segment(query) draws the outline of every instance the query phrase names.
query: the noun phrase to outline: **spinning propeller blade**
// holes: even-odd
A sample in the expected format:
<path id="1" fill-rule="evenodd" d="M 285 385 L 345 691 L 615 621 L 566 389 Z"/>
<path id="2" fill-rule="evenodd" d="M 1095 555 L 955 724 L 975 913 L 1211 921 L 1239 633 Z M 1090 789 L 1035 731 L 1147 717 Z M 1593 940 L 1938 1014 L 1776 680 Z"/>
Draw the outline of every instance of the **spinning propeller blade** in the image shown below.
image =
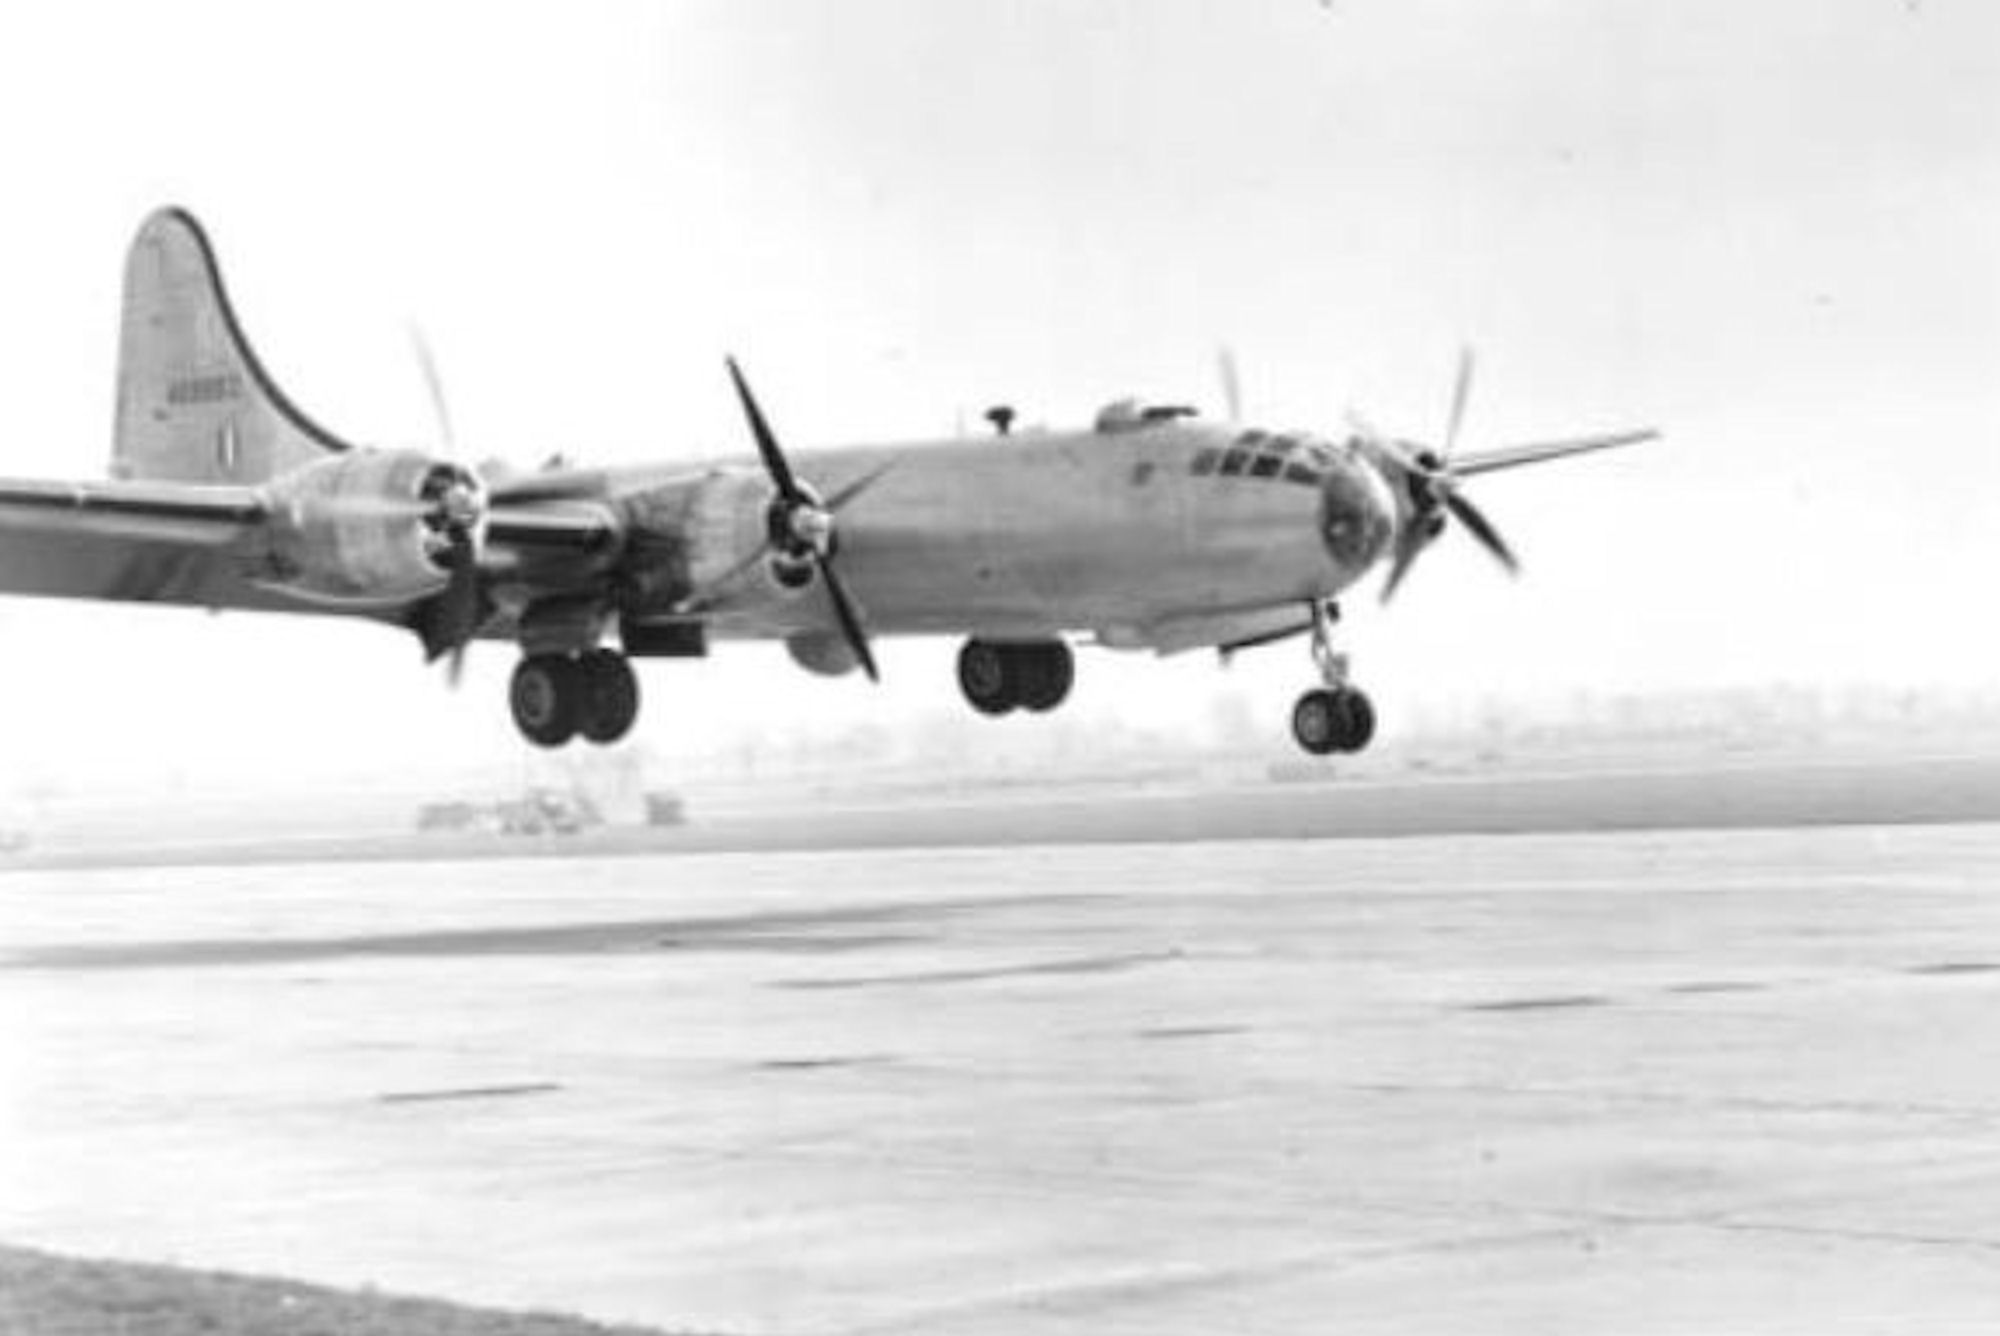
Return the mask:
<path id="1" fill-rule="evenodd" d="M 727 369 L 748 422 L 761 459 L 778 491 L 780 500 L 790 509 L 809 501 L 802 492 L 776 439 L 735 358 L 731 356 L 726 359 Z"/>
<path id="2" fill-rule="evenodd" d="M 450 573 L 436 610 L 436 627 L 447 662 L 447 679 L 455 688 L 462 679 L 466 649 L 485 617 L 478 568 L 478 554 L 469 529 L 458 527 L 451 532 L 449 553 Z"/>
<path id="3" fill-rule="evenodd" d="M 1460 351 L 1440 450 L 1386 438 L 1356 414 L 1348 415 L 1357 433 L 1389 467 L 1401 489 L 1405 504 L 1404 518 L 1398 529 L 1391 565 L 1380 595 L 1384 603 L 1391 601 L 1420 555 L 1443 531 L 1447 514 L 1460 522 L 1474 538 L 1511 576 L 1519 573 L 1519 561 L 1491 521 L 1460 491 L 1461 476 L 1453 464 L 1453 454 L 1463 425 L 1474 374 L 1474 353 L 1468 346 Z"/>
<path id="4" fill-rule="evenodd" d="M 1460 350 L 1441 449 L 1435 451 L 1419 443 L 1400 441 L 1383 436 L 1357 414 L 1348 413 L 1354 432 L 1401 493 L 1402 509 L 1389 570 L 1380 595 L 1385 603 L 1397 592 L 1418 557 L 1443 530 L 1447 516 L 1457 520 L 1510 575 L 1519 575 L 1520 562 L 1497 528 L 1461 491 L 1466 479 L 1483 473 L 1655 440 L 1660 433 L 1647 429 L 1531 444 L 1458 456 L 1456 450 L 1469 401 L 1475 366 L 1474 350 L 1467 346 Z"/>
<path id="5" fill-rule="evenodd" d="M 777 493 L 772 507 L 776 522 L 769 526 L 773 535 L 744 566 L 760 558 L 774 543 L 784 545 L 792 557 L 809 557 L 828 594 L 842 637 L 872 683 L 881 680 L 858 608 L 835 567 L 835 512 L 875 483 L 889 467 L 884 465 L 843 488 L 832 500 L 823 505 L 800 485 L 734 356 L 726 358 L 727 368 L 763 463 Z"/>
<path id="6" fill-rule="evenodd" d="M 457 454 L 456 438 L 441 378 L 431 346 L 422 328 L 413 322 L 409 327 L 410 337 L 446 453 L 453 456 Z"/>
<path id="7" fill-rule="evenodd" d="M 1463 346 L 1460 351 L 1449 414 L 1441 452 L 1448 461 L 1453 454 L 1462 424 L 1468 400 L 1474 368 L 1474 355 L 1470 346 Z"/>
<path id="8" fill-rule="evenodd" d="M 1243 421 L 1243 402 L 1238 363 L 1232 348 L 1224 344 L 1217 352 L 1217 370 L 1229 422 L 1236 423 Z"/>
<path id="9" fill-rule="evenodd" d="M 480 575 L 480 532 L 485 519 L 486 499 L 474 475 L 454 464 L 455 478 L 425 502 L 417 503 L 421 514 L 432 517 L 447 541 L 444 563 L 448 572 L 447 582 L 426 611 L 423 635 L 428 660 L 447 658 L 447 682 L 455 688 L 462 679 L 467 648 L 486 618 L 487 610 Z M 411 322 L 409 333 L 446 456 L 456 459 L 458 448 L 447 397 L 433 351 L 421 326 Z"/>
<path id="10" fill-rule="evenodd" d="M 844 638 L 871 682 L 880 682 L 879 672 L 855 604 L 832 564 L 830 556 L 815 552 L 814 561 L 831 601 Z"/>
<path id="11" fill-rule="evenodd" d="M 1476 506 L 1455 489 L 1451 488 L 1442 492 L 1443 502 L 1453 516 L 1463 523 L 1481 545 L 1512 575 L 1518 575 L 1520 569 L 1518 560 L 1497 530 Z"/>

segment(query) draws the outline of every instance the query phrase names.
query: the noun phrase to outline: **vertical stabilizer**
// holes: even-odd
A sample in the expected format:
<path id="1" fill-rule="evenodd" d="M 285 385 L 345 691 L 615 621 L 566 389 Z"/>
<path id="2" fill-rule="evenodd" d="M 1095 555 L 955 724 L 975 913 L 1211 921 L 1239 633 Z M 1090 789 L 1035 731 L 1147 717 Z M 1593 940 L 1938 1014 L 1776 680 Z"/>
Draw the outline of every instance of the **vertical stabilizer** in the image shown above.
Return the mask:
<path id="1" fill-rule="evenodd" d="M 197 221 L 184 210 L 166 207 L 148 217 L 132 244 L 126 265 L 112 472 L 118 478 L 218 484 L 256 484 L 347 447 L 298 411 L 268 377 L 242 333 L 222 285 L 211 246 Z"/>

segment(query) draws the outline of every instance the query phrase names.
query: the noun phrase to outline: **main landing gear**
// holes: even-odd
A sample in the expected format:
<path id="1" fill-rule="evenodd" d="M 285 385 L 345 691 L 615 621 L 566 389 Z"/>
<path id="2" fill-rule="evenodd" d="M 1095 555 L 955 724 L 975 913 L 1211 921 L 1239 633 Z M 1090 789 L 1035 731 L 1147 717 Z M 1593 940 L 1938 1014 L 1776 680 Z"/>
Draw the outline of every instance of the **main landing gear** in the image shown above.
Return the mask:
<path id="1" fill-rule="evenodd" d="M 578 735 L 595 744 L 610 744 L 625 736 L 636 721 L 640 700 L 637 678 L 624 654 L 601 647 L 578 654 L 532 654 L 520 660 L 510 682 L 509 701 L 516 725 L 528 740 L 542 747 L 559 747 Z"/>
<path id="2" fill-rule="evenodd" d="M 1348 657 L 1333 650 L 1331 643 L 1331 626 L 1338 613 L 1328 604 L 1316 601 L 1313 605 L 1312 654 L 1325 685 L 1302 694 L 1292 713 L 1292 729 L 1296 741 L 1306 752 L 1320 756 L 1336 753 L 1354 753 L 1363 750 L 1373 738 L 1376 722 L 1373 705 L 1365 694 L 1348 683 Z"/>
<path id="3" fill-rule="evenodd" d="M 958 682 L 967 700 L 979 713 L 1000 716 L 1018 708 L 1038 713 L 1054 710 L 1068 695 L 1075 677 L 1073 653 L 1062 640 L 996 641 L 974 639 L 966 641 L 958 657 Z"/>

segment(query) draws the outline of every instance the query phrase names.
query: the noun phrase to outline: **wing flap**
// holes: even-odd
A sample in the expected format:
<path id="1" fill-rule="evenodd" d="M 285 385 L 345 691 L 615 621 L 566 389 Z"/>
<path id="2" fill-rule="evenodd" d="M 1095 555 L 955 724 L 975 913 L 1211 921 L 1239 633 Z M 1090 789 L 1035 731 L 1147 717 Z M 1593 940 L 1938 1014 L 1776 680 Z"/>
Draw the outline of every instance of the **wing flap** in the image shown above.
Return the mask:
<path id="1" fill-rule="evenodd" d="M 0 480 L 0 593 L 221 607 L 282 609 L 286 602 L 244 580 L 240 543 L 255 533 L 266 512 L 263 497 L 253 488 L 128 482 L 68 483 L 33 480 Z"/>
<path id="2" fill-rule="evenodd" d="M 248 579 L 259 537 L 272 514 L 269 495 L 255 487 L 127 481 L 75 482 L 0 479 L 0 593 L 161 602 L 252 609 L 298 608 L 298 601 Z M 488 554 L 494 575 L 540 574 L 561 583 L 576 558 L 596 558 L 615 548 L 623 533 L 617 515 L 605 505 L 572 503 L 497 507 L 490 519 Z"/>

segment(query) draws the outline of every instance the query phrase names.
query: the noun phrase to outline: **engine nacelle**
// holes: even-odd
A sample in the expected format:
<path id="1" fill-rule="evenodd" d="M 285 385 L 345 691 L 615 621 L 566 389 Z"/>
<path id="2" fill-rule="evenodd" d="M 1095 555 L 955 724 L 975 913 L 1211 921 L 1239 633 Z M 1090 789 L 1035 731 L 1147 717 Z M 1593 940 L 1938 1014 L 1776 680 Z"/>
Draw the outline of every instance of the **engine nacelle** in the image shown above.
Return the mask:
<path id="1" fill-rule="evenodd" d="M 788 594 L 807 587 L 813 578 L 811 564 L 788 558 L 771 546 L 771 509 L 775 491 L 767 476 L 759 470 L 733 467 L 713 470 L 696 479 L 667 484 L 627 500 L 629 566 L 634 609 L 660 614 L 677 608 L 689 598 L 718 591 L 732 596 L 747 591 Z"/>
<path id="2" fill-rule="evenodd" d="M 820 676 L 843 676 L 859 667 L 859 660 L 853 649 L 839 634 L 810 632 L 787 637 L 785 645 L 794 662 L 808 671 Z"/>
<path id="3" fill-rule="evenodd" d="M 306 597 L 345 602 L 403 602 L 441 589 L 450 571 L 453 523 L 471 523 L 469 516 L 452 514 L 452 498 L 477 495 L 479 482 L 462 467 L 422 454 L 404 451 L 358 451 L 325 460 L 275 481 L 269 584 Z"/>

